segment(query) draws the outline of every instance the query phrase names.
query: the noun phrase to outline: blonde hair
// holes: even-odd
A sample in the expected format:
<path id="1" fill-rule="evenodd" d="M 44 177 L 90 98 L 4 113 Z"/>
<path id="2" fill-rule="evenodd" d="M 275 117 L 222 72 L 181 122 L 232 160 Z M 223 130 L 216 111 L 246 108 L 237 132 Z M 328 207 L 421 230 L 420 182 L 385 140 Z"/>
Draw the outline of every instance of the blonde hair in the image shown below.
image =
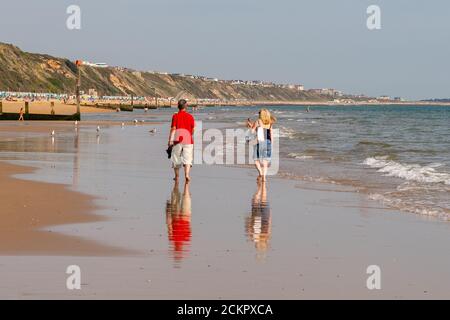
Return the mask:
<path id="1" fill-rule="evenodd" d="M 264 125 L 269 125 L 275 123 L 277 120 L 270 112 L 268 109 L 261 109 L 259 112 L 259 118 Z"/>

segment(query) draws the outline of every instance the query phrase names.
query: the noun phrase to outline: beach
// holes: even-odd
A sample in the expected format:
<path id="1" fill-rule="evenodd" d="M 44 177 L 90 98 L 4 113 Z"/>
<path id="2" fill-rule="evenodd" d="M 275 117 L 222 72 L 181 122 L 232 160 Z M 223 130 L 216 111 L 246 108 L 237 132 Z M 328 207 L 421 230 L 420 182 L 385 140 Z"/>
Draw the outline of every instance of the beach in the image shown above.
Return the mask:
<path id="1" fill-rule="evenodd" d="M 47 227 L 56 225 L 93 222 L 102 220 L 102 218 L 95 215 L 91 197 L 77 193 L 67 191 L 65 187 L 61 185 L 38 182 L 25 181 L 11 177 L 12 174 L 29 174 L 33 172 L 32 168 L 0 163 L 0 179 L 2 187 L 0 191 L 0 197 L 3 201 L 1 214 L 0 253 L 18 255 L 41 254 L 49 252 L 58 255 L 82 255 L 95 256 L 103 254 L 125 253 L 125 250 L 116 250 L 87 241 L 78 237 L 69 237 L 62 234 L 55 233 L 47 229 Z"/>
<path id="2" fill-rule="evenodd" d="M 136 125 L 119 115 L 103 116 L 94 114 L 85 118 L 77 131 L 72 123 L 51 123 L 29 122 L 24 125 L 8 122 L 0 123 L 0 180 L 5 189 L 0 192 L 0 200 L 8 203 L 3 226 L 11 232 L 2 233 L 0 252 L 0 297 L 10 299 L 309 299 L 447 299 L 450 294 L 448 287 L 450 261 L 446 246 L 450 225 L 437 218 L 420 216 L 390 208 L 349 186 L 273 177 L 263 186 L 258 186 L 254 169 L 211 165 L 196 165 L 192 173 L 192 180 L 187 191 L 182 181 L 178 187 L 174 186 L 170 165 L 164 151 L 167 143 L 168 125 L 159 123 L 171 113 L 153 115 L 141 113 L 131 115 L 147 121 Z M 81 267 L 82 289 L 71 291 L 66 288 L 66 270 L 69 265 L 77 265 Z M 367 267 L 378 264 L 382 273 L 382 290 L 369 290 L 366 285 Z M 255 210 L 255 198 L 264 203 L 264 211 Z M 97 122 L 102 120 L 101 134 L 96 133 Z M 205 127 L 217 127 L 216 123 L 205 121 Z M 55 127 L 57 132 L 53 140 L 49 134 Z M 151 128 L 157 128 L 157 134 L 148 133 Z M 124 120 L 124 129 L 119 125 Z"/>

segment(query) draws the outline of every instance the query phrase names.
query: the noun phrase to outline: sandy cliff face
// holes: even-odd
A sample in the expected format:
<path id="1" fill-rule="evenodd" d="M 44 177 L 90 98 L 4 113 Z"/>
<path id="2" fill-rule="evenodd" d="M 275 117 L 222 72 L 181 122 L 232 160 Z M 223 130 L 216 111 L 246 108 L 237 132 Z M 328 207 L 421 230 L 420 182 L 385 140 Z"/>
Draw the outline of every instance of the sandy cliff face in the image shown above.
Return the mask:
<path id="1" fill-rule="evenodd" d="M 120 95 L 133 94 L 141 96 L 152 96 L 156 93 L 162 97 L 176 97 L 179 93 L 184 92 L 184 96 L 199 98 L 220 99 L 224 100 L 237 99 L 277 101 L 325 101 L 328 97 L 293 89 L 273 87 L 269 88 L 241 85 L 195 79 L 180 76 L 157 74 L 117 68 L 98 68 L 82 66 L 82 89 L 86 91 L 91 88 L 96 90 L 102 95 Z M 74 93 L 76 78 L 76 65 L 67 59 L 53 57 L 42 54 L 27 53 L 12 45 L 0 43 L 0 90 L 66 93 Z"/>

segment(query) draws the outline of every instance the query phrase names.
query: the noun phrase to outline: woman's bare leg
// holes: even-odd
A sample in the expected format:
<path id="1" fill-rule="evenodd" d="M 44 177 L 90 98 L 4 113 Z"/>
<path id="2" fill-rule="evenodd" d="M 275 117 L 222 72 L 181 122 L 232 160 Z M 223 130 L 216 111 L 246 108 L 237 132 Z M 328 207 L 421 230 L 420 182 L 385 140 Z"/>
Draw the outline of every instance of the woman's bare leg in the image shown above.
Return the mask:
<path id="1" fill-rule="evenodd" d="M 262 176 L 262 181 L 266 181 L 266 179 L 268 168 L 268 161 L 264 160 L 263 161 Z"/>
<path id="2" fill-rule="evenodd" d="M 255 165 L 258 171 L 259 175 L 260 178 L 263 174 L 262 167 L 261 169 L 261 164 L 259 160 L 256 160 L 255 163 Z"/>

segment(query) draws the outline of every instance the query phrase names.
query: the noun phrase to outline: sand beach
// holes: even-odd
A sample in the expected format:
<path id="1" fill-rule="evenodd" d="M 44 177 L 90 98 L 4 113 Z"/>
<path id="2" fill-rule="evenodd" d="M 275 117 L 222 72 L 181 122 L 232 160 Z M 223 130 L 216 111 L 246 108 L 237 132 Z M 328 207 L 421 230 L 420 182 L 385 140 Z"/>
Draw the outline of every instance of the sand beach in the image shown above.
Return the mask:
<path id="1" fill-rule="evenodd" d="M 194 167 L 192 174 L 193 179 L 187 190 L 182 180 L 178 186 L 172 182 L 170 165 L 164 152 L 168 131 L 167 124 L 151 123 L 135 125 L 128 121 L 123 129 L 118 123 L 102 123 L 101 135 L 96 134 L 95 116 L 76 131 L 72 123 L 47 123 L 31 122 L 21 126 L 11 122 L 0 123 L 0 201 L 6 204 L 2 212 L 0 255 L 0 297 L 10 299 L 308 299 L 446 299 L 450 293 L 448 288 L 450 261 L 446 248 L 449 226 L 438 219 L 426 218 L 387 208 L 351 188 L 273 177 L 263 186 L 257 184 L 255 172 L 247 168 L 202 165 Z M 66 289 L 66 267 L 79 264 L 82 272 L 82 289 L 73 291 Z M 369 290 L 366 285 L 369 265 L 379 265 L 382 271 L 382 290 Z M 53 139 L 48 135 L 55 127 L 57 132 Z M 157 134 L 149 134 L 149 128 L 157 128 Z"/>

